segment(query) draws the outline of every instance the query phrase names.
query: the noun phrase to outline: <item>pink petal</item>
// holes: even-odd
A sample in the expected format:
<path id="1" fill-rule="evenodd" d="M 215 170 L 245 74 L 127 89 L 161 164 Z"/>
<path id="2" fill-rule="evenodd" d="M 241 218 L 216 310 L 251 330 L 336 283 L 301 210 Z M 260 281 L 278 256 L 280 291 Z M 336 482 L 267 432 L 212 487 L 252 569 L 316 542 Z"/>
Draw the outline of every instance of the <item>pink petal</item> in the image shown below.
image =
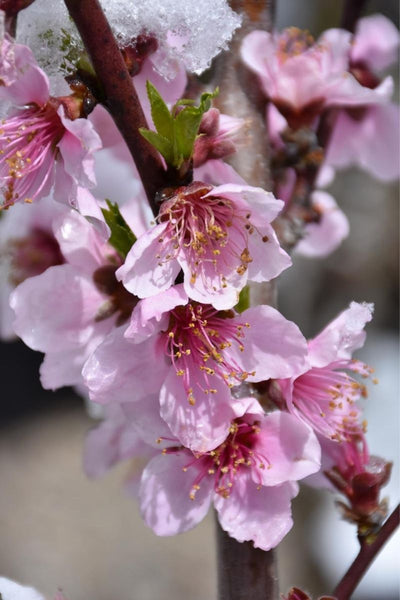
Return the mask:
<path id="1" fill-rule="evenodd" d="M 208 195 L 225 197 L 237 202 L 244 200 L 249 207 L 250 211 L 254 211 L 251 220 L 256 225 L 260 224 L 257 218 L 261 219 L 263 224 L 268 223 L 275 219 L 282 209 L 285 204 L 280 200 L 276 199 L 273 194 L 262 189 L 262 188 L 236 184 L 232 183 L 228 183 L 214 188 Z"/>
<path id="2" fill-rule="evenodd" d="M 161 243 L 159 242 L 167 226 L 163 223 L 154 227 L 141 236 L 132 247 L 126 258 L 124 265 L 118 269 L 116 274 L 118 279 L 123 281 L 124 286 L 133 294 L 141 298 L 155 295 L 162 291 L 167 290 L 173 283 L 180 269 L 179 265 L 175 259 L 167 260 L 161 264 L 156 256 L 159 254 Z M 172 244 L 170 244 L 171 248 L 171 254 L 173 253 Z M 168 239 L 164 243 L 169 244 Z"/>
<path id="3" fill-rule="evenodd" d="M 224 381 L 217 377 L 210 376 L 208 382 L 198 369 L 196 364 L 190 371 L 189 378 L 195 401 L 194 405 L 189 404 L 188 394 L 183 384 L 182 377 L 177 375 L 172 367 L 160 392 L 161 415 L 172 431 L 185 446 L 197 451 L 203 452 L 211 450 L 223 442 L 228 434 L 231 421 L 235 417 L 233 409 L 230 403 L 230 391 Z M 211 387 L 217 391 L 214 393 L 206 393 L 202 390 Z"/>
<path id="4" fill-rule="evenodd" d="M 385 69 L 397 61 L 397 53 L 400 41 L 400 36 L 397 27 L 387 18 L 380 14 L 375 14 L 358 20 L 351 52 L 351 57 L 353 62 L 359 62 L 367 65 L 373 70 L 379 71 Z"/>
<path id="5" fill-rule="evenodd" d="M 181 283 L 157 295 L 141 300 L 133 310 L 130 322 L 124 335 L 128 338 L 132 338 L 133 343 L 139 343 L 162 329 L 161 321 L 166 320 L 168 324 L 169 315 L 167 313 L 176 307 L 186 305 L 188 301 L 188 297 Z"/>
<path id="6" fill-rule="evenodd" d="M 64 386 L 70 386 L 82 384 L 82 368 L 87 357 L 87 352 L 85 347 L 82 348 L 74 348 L 70 350 L 64 350 L 60 352 L 50 352 L 46 354 L 40 368 L 40 380 L 43 388 L 54 390 Z"/>
<path id="7" fill-rule="evenodd" d="M 255 483 L 259 483 L 259 477 L 265 486 L 274 486 L 285 482 L 299 480 L 318 471 L 321 465 L 321 449 L 317 438 L 312 429 L 293 416 L 284 412 L 276 411 L 266 416 L 260 423 L 260 433 L 257 437 L 254 451 L 268 459 L 270 464 L 265 464 L 265 469 L 251 470 Z"/>
<path id="8" fill-rule="evenodd" d="M 276 310 L 269 306 L 262 305 L 246 310 L 234 320 L 239 324 L 249 323 L 249 327 L 243 328 L 244 336 L 243 340 L 244 352 L 237 351 L 235 345 L 225 352 L 230 353 L 245 372 L 251 373 L 255 370 L 255 375 L 249 375 L 246 381 L 259 381 L 271 378 L 288 377 L 302 372 L 306 364 L 307 345 L 305 339 L 296 325 L 286 319 Z"/>
<path id="9" fill-rule="evenodd" d="M 83 458 L 83 464 L 85 473 L 90 477 L 96 478 L 103 475 L 115 464 L 120 460 L 120 452 L 119 445 L 120 435 L 124 427 L 126 420 L 124 414 L 119 405 L 111 406 L 113 410 L 106 420 L 96 427 L 91 430 L 86 437 Z"/>
<path id="10" fill-rule="evenodd" d="M 4 38 L 1 43 L 0 80 L 4 82 L 0 87 L 0 97 L 7 99 L 17 106 L 21 106 L 32 103 L 42 106 L 46 104 L 49 98 L 49 81 L 46 74 L 39 67 L 30 49 L 24 45 L 16 44 L 8 38 Z"/>
<path id="11" fill-rule="evenodd" d="M 65 128 L 65 132 L 61 140 L 57 145 L 61 154 L 66 172 L 78 182 L 85 187 L 90 187 L 95 184 L 94 169 L 94 162 L 93 153 L 102 147 L 101 140 L 90 121 L 84 118 L 80 118 L 73 120 L 66 117 L 62 105 L 57 111 Z"/>
<path id="12" fill-rule="evenodd" d="M 150 461 L 143 473 L 140 488 L 139 497 L 142 517 L 146 523 L 157 535 L 164 536 L 174 535 L 192 529 L 204 518 L 208 511 L 210 505 L 213 482 L 213 478 L 208 477 L 203 480 L 194 500 L 190 499 L 194 477 L 193 472 L 196 468 L 196 464 L 184 472 L 183 467 L 194 458 L 191 453 L 184 451 L 182 453 L 157 456 Z"/>
<path id="13" fill-rule="evenodd" d="M 92 281 L 85 278 L 71 265 L 66 264 L 48 268 L 42 275 L 27 279 L 16 288 L 12 294 L 10 303 L 16 315 L 16 319 L 14 323 L 15 331 L 29 347 L 44 352 L 49 352 L 73 349 L 86 343 L 92 335 L 95 325 L 93 317 L 104 298 L 96 289 Z"/>
<path id="14" fill-rule="evenodd" d="M 353 352 L 363 346 L 366 336 L 364 329 L 365 325 L 372 320 L 374 305 L 369 303 L 362 303 L 352 302 L 349 308 L 344 311 L 325 328 L 322 332 L 309 342 L 309 356 L 312 366 L 319 367 L 323 367 L 339 359 L 350 359 Z"/>
<path id="15" fill-rule="evenodd" d="M 357 166 L 365 170 L 378 179 L 385 181 L 391 181 L 397 179 L 400 173 L 400 164 L 398 132 L 400 121 L 399 107 L 393 104 L 371 106 L 365 109 L 361 119 L 355 119 L 345 111 L 341 111 L 338 115 L 328 149 L 326 161 L 330 165 L 337 168 L 347 168 L 351 166 Z"/>
<path id="16" fill-rule="evenodd" d="M 229 165 L 222 160 L 216 159 L 210 159 L 202 165 L 194 170 L 194 180 L 218 186 L 223 184 L 232 183 L 242 185 L 247 185 L 244 179 Z"/>
<path id="17" fill-rule="evenodd" d="M 311 197 L 313 205 L 321 215 L 320 223 L 310 223 L 305 226 L 304 237 L 296 246 L 295 252 L 302 255 L 310 257 L 325 257 L 335 250 L 349 234 L 349 223 L 347 217 L 340 209 L 331 195 L 322 191 L 314 191 Z"/>
<path id="18" fill-rule="evenodd" d="M 285 483 L 279 486 L 271 487 L 262 486 L 258 488 L 248 473 L 243 473 L 235 482 L 229 497 L 225 499 L 219 495 L 214 494 L 214 505 L 218 513 L 218 517 L 222 528 L 232 537 L 240 542 L 253 541 L 255 547 L 265 550 L 269 550 L 277 545 L 289 531 L 293 524 L 291 513 L 291 499 L 298 494 L 298 484 L 291 482 Z"/>
<path id="19" fill-rule="evenodd" d="M 179 263 L 182 268 L 184 275 L 184 288 L 188 297 L 198 302 L 205 304 L 210 304 L 218 310 L 230 309 L 237 304 L 239 297 L 239 291 L 247 284 L 247 272 L 240 276 L 237 273 L 231 262 L 228 262 L 230 257 L 227 257 L 226 267 L 226 271 L 222 273 L 226 276 L 226 287 L 221 287 L 220 273 L 217 272 L 213 265 L 204 266 L 205 277 L 198 277 L 194 283 L 191 281 L 192 270 L 191 265 L 186 261 L 186 257 L 182 253 L 179 257 Z M 230 242 L 233 236 L 230 234 Z"/>
<path id="20" fill-rule="evenodd" d="M 265 225 L 262 227 L 258 227 L 256 232 L 249 236 L 248 248 L 252 261 L 248 266 L 248 276 L 250 281 L 260 282 L 269 281 L 277 276 L 284 270 L 291 266 L 292 261 L 289 255 L 280 247 L 279 242 L 271 225 Z M 261 239 L 266 239 L 265 243 Z"/>
<path id="21" fill-rule="evenodd" d="M 119 328 L 114 330 L 97 348 L 87 361 L 82 372 L 86 384 L 89 389 L 91 399 L 102 404 L 114 402 L 120 403 L 125 402 L 133 402 L 159 390 L 168 371 L 168 366 L 164 363 L 163 356 L 158 353 L 154 339 L 147 340 L 140 344 L 133 344 L 124 337 L 124 328 Z"/>
<path id="22" fill-rule="evenodd" d="M 111 234 L 110 228 L 106 223 L 98 201 L 95 198 L 86 188 L 78 187 L 76 201 L 76 207 L 80 214 L 84 216 L 87 221 L 93 226 L 103 240 L 107 241 Z"/>
<path id="23" fill-rule="evenodd" d="M 84 217 L 74 210 L 70 210 L 54 222 L 54 234 L 60 246 L 61 251 L 65 259 L 72 265 L 76 266 L 78 270 L 92 277 L 93 271 L 103 265 L 106 252 L 110 253 L 110 248 L 104 243 L 104 239 Z"/>

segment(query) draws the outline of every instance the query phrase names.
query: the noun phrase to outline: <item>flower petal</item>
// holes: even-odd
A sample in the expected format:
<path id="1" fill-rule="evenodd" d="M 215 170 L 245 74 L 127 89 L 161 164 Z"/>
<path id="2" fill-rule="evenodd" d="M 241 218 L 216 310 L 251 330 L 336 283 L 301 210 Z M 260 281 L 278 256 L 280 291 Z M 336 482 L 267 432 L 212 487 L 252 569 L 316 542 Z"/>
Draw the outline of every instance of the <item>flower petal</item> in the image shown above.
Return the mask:
<path id="1" fill-rule="evenodd" d="M 180 269 L 178 262 L 174 259 L 161 261 L 157 257 L 160 253 L 160 248 L 161 244 L 169 244 L 168 239 L 163 243 L 159 242 L 167 226 L 163 223 L 154 227 L 141 236 L 132 247 L 126 258 L 125 264 L 120 267 L 116 274 L 117 278 L 123 281 L 124 286 L 133 294 L 141 298 L 155 295 L 169 288 L 173 283 Z M 171 254 L 173 252 L 171 243 Z"/>
<path id="2" fill-rule="evenodd" d="M 374 305 L 370 303 L 362 303 L 352 302 L 349 308 L 344 311 L 325 328 L 322 332 L 309 342 L 309 356 L 312 366 L 319 367 L 323 367 L 337 360 L 344 359 L 350 359 L 353 352 L 363 346 L 366 336 L 364 329 L 365 325 L 372 320 Z"/>
<path id="3" fill-rule="evenodd" d="M 189 374 L 189 380 L 193 390 L 194 406 L 188 402 L 188 393 L 185 389 L 182 379 L 172 368 L 160 392 L 161 416 L 167 423 L 172 431 L 185 446 L 197 451 L 203 452 L 211 450 L 224 441 L 228 434 L 231 422 L 235 415 L 230 402 L 230 392 L 225 382 L 216 376 L 210 376 L 208 381 L 197 373 L 199 367 L 193 366 Z M 214 394 L 208 391 L 211 386 L 215 390 Z"/>
<path id="4" fill-rule="evenodd" d="M 140 344 L 133 344 L 124 337 L 124 328 L 120 328 L 114 330 L 97 348 L 87 361 L 82 372 L 92 400 L 104 404 L 114 402 L 121 403 L 139 400 L 150 394 L 157 392 L 161 387 L 169 367 L 157 351 L 155 340 L 151 338 Z"/>
<path id="5" fill-rule="evenodd" d="M 260 432 L 257 436 L 254 450 L 258 455 L 265 456 L 270 463 L 265 464 L 265 469 L 252 470 L 253 478 L 256 483 L 261 483 L 266 486 L 274 486 L 289 481 L 296 481 L 314 473 L 320 469 L 321 463 L 321 449 L 317 438 L 310 427 L 302 423 L 299 419 L 285 412 L 276 411 L 266 416 L 260 423 Z"/>
<path id="6" fill-rule="evenodd" d="M 258 486 L 254 483 L 249 474 L 246 473 L 236 480 L 228 498 L 224 498 L 215 493 L 214 503 L 221 526 L 229 535 L 240 542 L 253 541 L 255 547 L 265 550 L 269 550 L 277 545 L 289 531 L 293 524 L 291 513 L 291 499 L 298 494 L 298 484 L 291 482 L 285 483 L 279 486 L 272 487 Z"/>
<path id="7" fill-rule="evenodd" d="M 245 310 L 240 316 L 234 318 L 238 325 L 249 324 L 242 328 L 244 336 L 242 342 L 244 348 L 243 352 L 238 351 L 235 344 L 224 352 L 233 356 L 240 368 L 249 373 L 246 381 L 261 381 L 265 379 L 294 376 L 298 374 L 304 370 L 306 364 L 307 346 L 306 341 L 299 329 L 293 322 L 287 320 L 276 310 L 269 306 L 262 305 Z M 255 371 L 254 375 L 250 374 Z"/>
<path id="8" fill-rule="evenodd" d="M 152 459 L 144 470 L 140 486 L 139 497 L 142 517 L 146 523 L 157 535 L 164 536 L 174 535 L 191 529 L 197 525 L 206 515 L 210 506 L 213 481 L 211 477 L 205 478 L 196 494 L 195 499 L 191 500 L 190 495 L 193 483 L 193 471 L 196 467 L 196 464 L 184 473 L 183 468 L 193 457 L 188 451 L 182 451 L 182 453 L 162 455 Z"/>

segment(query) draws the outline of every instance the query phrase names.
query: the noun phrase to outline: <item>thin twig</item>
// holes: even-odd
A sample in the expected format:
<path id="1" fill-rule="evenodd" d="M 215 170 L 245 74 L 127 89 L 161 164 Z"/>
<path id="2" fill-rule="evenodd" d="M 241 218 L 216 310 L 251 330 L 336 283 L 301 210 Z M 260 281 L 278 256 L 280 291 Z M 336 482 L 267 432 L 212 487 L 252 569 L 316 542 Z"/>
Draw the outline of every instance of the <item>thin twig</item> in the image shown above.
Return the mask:
<path id="1" fill-rule="evenodd" d="M 376 539 L 370 544 L 364 542 L 358 555 L 334 591 L 334 596 L 339 600 L 347 600 L 349 599 L 378 553 L 399 525 L 400 511 L 400 505 L 398 505 L 384 524 L 377 535 Z"/>
<path id="2" fill-rule="evenodd" d="M 147 127 L 146 120 L 136 91 L 108 22 L 103 12 L 98 0 L 64 0 L 67 8 L 79 31 L 105 95 L 106 106 L 110 112 L 128 147 L 136 165 L 153 212 L 157 214 L 157 206 L 155 200 L 156 193 L 171 183 L 167 178 L 166 172 L 163 168 L 159 155 L 153 147 L 145 141 L 139 132 L 139 127 Z"/>

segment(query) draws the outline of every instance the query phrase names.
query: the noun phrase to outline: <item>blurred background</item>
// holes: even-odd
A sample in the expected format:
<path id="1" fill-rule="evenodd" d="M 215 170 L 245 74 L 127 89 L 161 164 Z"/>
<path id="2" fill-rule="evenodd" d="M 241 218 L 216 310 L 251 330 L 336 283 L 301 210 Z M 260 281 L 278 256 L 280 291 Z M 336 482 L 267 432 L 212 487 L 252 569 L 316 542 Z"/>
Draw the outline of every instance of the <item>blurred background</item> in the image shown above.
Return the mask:
<path id="1" fill-rule="evenodd" d="M 0 574 L 37 588 L 50 597 L 61 586 L 69 600 L 148 600 L 158 598 L 181 600 L 208 600 L 215 598 L 216 580 L 212 514 L 194 531 L 175 538 L 157 538 L 141 521 L 136 503 L 124 493 L 122 483 L 130 467 L 123 464 L 100 481 L 89 481 L 82 472 L 81 456 L 85 433 L 96 423 L 87 415 L 81 399 L 67 388 L 54 393 L 42 390 L 37 376 L 41 356 L 17 342 L 0 345 L 1 385 L 0 423 Z M 279 285 L 279 308 L 286 317 L 296 322 L 307 337 L 312 337 L 353 300 L 375 302 L 375 316 L 368 328 L 367 345 L 357 356 L 374 367 L 380 383 L 371 390 L 365 405 L 371 451 L 396 462 L 391 481 L 386 490 L 392 509 L 399 499 L 398 458 L 399 393 L 398 370 L 398 191 L 397 185 L 382 185 L 360 171 L 352 170 L 338 175 L 330 191 L 349 218 L 351 234 L 338 251 L 324 261 L 294 257 L 294 266 L 282 275 Z M 283 594 L 293 584 L 316 595 L 330 592 L 358 551 L 354 527 L 341 520 L 333 504 L 334 496 L 304 487 L 294 504 L 294 527 L 279 548 L 280 589 Z M 324 29 L 339 23 L 342 2 L 323 2 L 319 0 L 277 0 L 277 28 L 293 25 L 309 29 L 315 36 Z M 354 600 L 396 600 L 399 592 L 398 565 L 400 542 L 398 533 L 388 543 L 354 596 Z M 381 12 L 399 24 L 397 0 L 370 1 L 368 13 Z"/>

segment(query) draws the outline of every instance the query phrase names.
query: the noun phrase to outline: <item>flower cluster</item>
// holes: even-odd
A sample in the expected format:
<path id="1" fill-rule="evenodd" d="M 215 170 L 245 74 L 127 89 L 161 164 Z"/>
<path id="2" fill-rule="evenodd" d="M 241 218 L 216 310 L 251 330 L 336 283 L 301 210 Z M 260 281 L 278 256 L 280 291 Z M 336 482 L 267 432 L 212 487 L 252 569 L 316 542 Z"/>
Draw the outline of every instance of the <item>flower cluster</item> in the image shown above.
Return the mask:
<path id="1" fill-rule="evenodd" d="M 372 318 L 372 305 L 354 303 L 308 343 L 297 326 L 270 305 L 248 306 L 249 283 L 268 284 L 292 264 L 282 239 L 280 222 L 296 205 L 300 187 L 307 187 L 315 220 L 296 212 L 310 228 L 308 237 L 299 244 L 307 254 L 327 254 L 346 235 L 347 222 L 328 193 L 313 190 L 317 169 L 322 165 L 319 131 L 334 110 L 336 118 L 323 164 L 338 168 L 357 159 L 363 167 L 369 164 L 357 151 L 366 140 L 369 118 L 391 119 L 391 78 L 379 82 L 374 70 L 386 67 L 399 39 L 384 19 L 362 21 L 353 41 L 347 31 L 329 30 L 316 43 L 309 34 L 292 28 L 279 35 L 253 31 L 243 42 L 242 59 L 257 74 L 263 91 L 270 101 L 267 117 L 271 124 L 275 194 L 249 185 L 222 160 L 241 146 L 246 127 L 242 120 L 224 115 L 210 105 L 212 94 L 202 94 L 199 108 L 190 100 L 181 100 L 187 82 L 183 66 L 177 67 L 174 80 L 164 81 L 145 52 L 131 73 L 148 121 L 157 131 L 142 129 L 144 139 L 153 141 L 170 171 L 174 168 L 182 179 L 156 194 L 157 215 L 150 216 L 143 197 L 143 188 L 122 136 L 102 106 L 98 88 L 70 78 L 72 95 L 51 96 L 49 80 L 28 49 L 5 35 L 0 48 L 0 97 L 14 105 L 3 119 L 0 134 L 0 172 L 5 234 L 0 248 L 15 333 L 30 347 L 45 354 L 40 377 L 44 388 L 74 385 L 104 409 L 104 421 L 88 435 L 84 464 L 89 475 L 99 476 L 118 461 L 142 456 L 148 461 L 139 478 L 128 481 L 129 490 L 137 492 L 144 521 L 159 535 L 172 535 L 193 528 L 214 504 L 222 528 L 239 541 L 248 541 L 265 550 L 275 547 L 292 527 L 291 500 L 298 494 L 300 480 L 319 473 L 332 454 L 337 456 L 327 468 L 329 478 L 350 500 L 349 512 L 359 515 L 366 500 L 355 473 L 339 456 L 362 455 L 360 470 L 367 471 L 372 459 L 368 456 L 361 402 L 367 387 L 359 380 L 370 376 L 373 370 L 351 356 L 365 341 L 364 327 Z M 388 477 L 373 474 L 364 485 L 373 497 L 363 514 L 373 521 L 379 507 L 379 490 Z M 369 43 L 375 27 L 388 29 L 387 44 L 375 48 Z M 348 119 L 354 119 L 354 156 L 346 140 Z M 157 82 L 165 100 L 152 85 L 144 92 L 146 79 Z M 377 174 L 386 180 L 397 173 L 388 169 Z M 296 160 L 287 163 L 289 146 Z M 345 143 L 347 160 L 339 148 Z"/>
<path id="2" fill-rule="evenodd" d="M 347 220 L 332 196 L 317 189 L 331 183 L 336 169 L 358 166 L 382 181 L 390 181 L 399 178 L 399 146 L 397 136 L 392 134 L 399 129 L 399 107 L 392 103 L 393 81 L 390 76 L 381 77 L 381 72 L 395 63 L 400 39 L 399 33 L 393 23 L 381 15 L 373 15 L 359 20 L 354 35 L 342 29 L 328 29 L 315 41 L 309 32 L 292 27 L 278 33 L 255 31 L 245 37 L 241 51 L 243 63 L 256 74 L 262 91 L 269 101 L 266 116 L 273 143 L 272 163 L 275 193 L 285 201 L 285 217 L 291 222 L 303 221 L 303 229 L 294 240 L 287 236 L 286 243 L 307 256 L 325 256 L 334 250 L 348 234 L 349 228 Z"/>

